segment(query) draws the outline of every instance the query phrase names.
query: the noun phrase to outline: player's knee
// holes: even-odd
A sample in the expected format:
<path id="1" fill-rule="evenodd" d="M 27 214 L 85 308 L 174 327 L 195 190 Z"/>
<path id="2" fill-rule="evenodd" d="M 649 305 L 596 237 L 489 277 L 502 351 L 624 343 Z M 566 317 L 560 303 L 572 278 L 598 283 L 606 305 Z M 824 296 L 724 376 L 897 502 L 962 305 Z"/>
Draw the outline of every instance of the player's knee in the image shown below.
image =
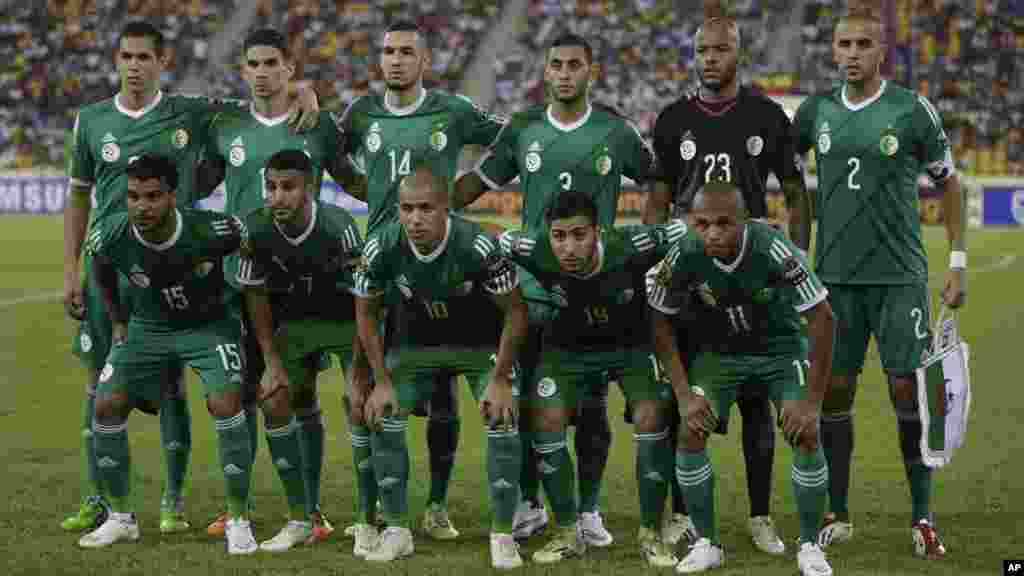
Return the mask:
<path id="1" fill-rule="evenodd" d="M 633 413 L 632 417 L 636 433 L 653 433 L 662 431 L 664 428 L 663 420 L 661 416 L 662 410 L 657 401 L 640 401 L 633 403 Z"/>
<path id="2" fill-rule="evenodd" d="M 916 406 L 915 400 L 916 398 L 916 384 L 914 376 L 910 375 L 897 375 L 889 374 L 887 376 L 890 393 L 890 398 L 893 404 L 897 409 L 911 405 Z"/>
<path id="3" fill-rule="evenodd" d="M 818 427 L 813 427 L 813 430 L 808 427 L 803 430 L 799 436 L 797 446 L 799 449 L 806 453 L 813 453 L 817 451 L 819 443 Z"/>
<path id="4" fill-rule="evenodd" d="M 569 420 L 567 411 L 562 409 L 541 409 L 535 411 L 532 416 L 532 424 L 531 429 L 536 432 L 549 433 L 563 432 L 566 428 Z"/>
<path id="5" fill-rule="evenodd" d="M 95 403 L 94 412 L 94 420 L 102 424 L 107 425 L 119 424 L 124 421 L 127 417 L 130 410 L 130 404 L 126 395 L 122 394 L 109 394 L 98 396 Z"/>
<path id="6" fill-rule="evenodd" d="M 678 446 L 688 452 L 699 452 L 705 450 L 707 445 L 707 436 L 702 434 L 696 433 L 689 430 L 684 427 L 681 433 L 681 440 Z"/>
<path id="7" fill-rule="evenodd" d="M 211 395 L 207 398 L 207 407 L 210 414 L 215 418 L 223 419 L 232 417 L 238 414 L 242 411 L 242 399 L 240 393 L 234 392 L 232 393 L 227 393 Z"/>
<path id="8" fill-rule="evenodd" d="M 857 380 L 856 375 L 833 375 L 830 379 L 828 388 L 825 394 L 822 404 L 822 413 L 826 415 L 832 415 L 849 413 L 853 408 L 857 385 Z"/>
<path id="9" fill-rule="evenodd" d="M 286 425 L 291 420 L 292 414 L 292 407 L 288 391 L 284 389 L 279 389 L 263 401 L 262 408 L 266 424 L 270 428 L 276 428 Z"/>

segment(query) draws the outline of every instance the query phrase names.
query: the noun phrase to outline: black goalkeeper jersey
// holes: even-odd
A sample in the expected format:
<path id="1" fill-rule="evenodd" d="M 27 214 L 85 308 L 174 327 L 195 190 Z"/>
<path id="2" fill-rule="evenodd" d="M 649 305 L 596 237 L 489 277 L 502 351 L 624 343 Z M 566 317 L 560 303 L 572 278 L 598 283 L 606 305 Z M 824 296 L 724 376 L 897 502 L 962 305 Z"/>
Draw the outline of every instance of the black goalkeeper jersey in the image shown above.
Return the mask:
<path id="1" fill-rule="evenodd" d="M 676 217 L 688 211 L 694 194 L 704 183 L 714 180 L 724 180 L 736 183 L 742 190 L 751 216 L 757 218 L 767 216 L 766 198 L 768 173 L 774 173 L 780 181 L 800 174 L 788 117 L 777 102 L 741 86 L 736 99 L 727 104 L 708 104 L 700 100 L 695 91 L 665 108 L 658 117 L 654 130 L 654 146 L 660 171 L 659 178 L 670 185 Z"/>

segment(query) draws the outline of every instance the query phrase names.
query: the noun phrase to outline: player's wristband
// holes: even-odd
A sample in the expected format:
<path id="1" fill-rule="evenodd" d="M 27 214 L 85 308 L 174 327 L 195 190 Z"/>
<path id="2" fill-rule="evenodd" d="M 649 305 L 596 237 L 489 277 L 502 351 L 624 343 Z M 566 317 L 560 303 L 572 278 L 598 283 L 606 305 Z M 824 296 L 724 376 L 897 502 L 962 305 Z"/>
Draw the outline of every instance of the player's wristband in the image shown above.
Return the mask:
<path id="1" fill-rule="evenodd" d="M 960 250 L 954 250 L 950 252 L 950 260 L 949 267 L 953 270 L 963 270 L 967 268 L 967 255 L 966 251 Z"/>

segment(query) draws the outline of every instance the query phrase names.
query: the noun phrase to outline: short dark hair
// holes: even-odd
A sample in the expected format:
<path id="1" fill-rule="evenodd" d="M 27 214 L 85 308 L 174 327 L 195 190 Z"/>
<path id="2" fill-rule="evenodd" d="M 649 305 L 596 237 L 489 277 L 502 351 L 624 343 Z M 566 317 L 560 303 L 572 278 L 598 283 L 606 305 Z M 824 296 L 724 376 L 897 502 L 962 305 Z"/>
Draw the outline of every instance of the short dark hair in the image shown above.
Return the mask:
<path id="1" fill-rule="evenodd" d="M 396 32 L 411 32 L 415 33 L 424 48 L 428 48 L 429 46 L 428 40 L 422 29 L 414 22 L 407 20 L 399 20 L 394 22 L 385 30 L 385 34 Z"/>
<path id="2" fill-rule="evenodd" d="M 572 189 L 559 193 L 549 205 L 545 213 L 545 221 L 549 226 L 553 221 L 581 216 L 586 216 L 594 226 L 598 224 L 597 218 L 598 210 L 595 200 L 589 195 L 579 190 Z"/>
<path id="3" fill-rule="evenodd" d="M 136 38 L 149 38 L 153 43 L 157 56 L 162 55 L 165 41 L 164 36 L 158 28 L 149 22 L 142 20 L 134 20 L 126 24 L 121 31 L 118 42 L 118 48 L 120 48 L 121 42 L 125 37 Z"/>
<path id="4" fill-rule="evenodd" d="M 578 46 L 583 48 L 585 53 L 586 59 L 588 64 L 593 62 L 593 52 L 592 48 L 585 38 L 579 35 L 571 33 L 566 33 L 559 36 L 549 45 L 548 52 L 552 49 L 558 47 L 569 47 Z"/>
<path id="5" fill-rule="evenodd" d="M 178 175 L 176 163 L 169 158 L 158 154 L 150 153 L 145 153 L 129 164 L 126 170 L 127 177 L 138 180 L 145 180 L 158 179 L 166 187 L 168 192 L 176 191 L 178 183 Z"/>
<path id="6" fill-rule="evenodd" d="M 314 170 L 312 162 L 307 154 L 301 150 L 293 149 L 285 149 L 275 153 L 267 160 L 265 168 L 268 170 L 291 171 L 297 171 L 307 175 L 312 175 Z"/>
<path id="7" fill-rule="evenodd" d="M 249 48 L 256 46 L 266 46 L 278 49 L 285 58 L 290 58 L 290 52 L 287 40 L 283 34 L 276 30 L 271 28 L 260 28 L 249 33 L 246 37 L 243 44 L 243 55 L 247 52 Z"/>
<path id="8" fill-rule="evenodd" d="M 741 188 L 734 183 L 723 180 L 713 180 L 700 187 L 694 195 L 691 202 L 691 208 L 697 205 L 699 199 L 710 196 L 716 196 L 720 197 L 731 196 L 735 197 L 737 202 L 737 209 L 740 214 L 746 214 L 746 200 Z"/>

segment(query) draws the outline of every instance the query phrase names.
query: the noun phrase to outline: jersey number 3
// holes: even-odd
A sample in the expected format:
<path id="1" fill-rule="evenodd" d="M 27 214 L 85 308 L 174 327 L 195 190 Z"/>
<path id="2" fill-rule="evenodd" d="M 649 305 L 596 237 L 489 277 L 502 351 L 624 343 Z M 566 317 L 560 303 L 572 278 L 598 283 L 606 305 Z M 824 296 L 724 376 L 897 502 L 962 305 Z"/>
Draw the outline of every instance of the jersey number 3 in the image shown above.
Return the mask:
<path id="1" fill-rule="evenodd" d="M 705 183 L 715 180 L 727 182 L 732 182 L 731 165 L 731 159 L 728 153 L 721 153 L 717 154 L 707 154 L 702 158 L 706 167 L 705 172 Z M 715 174 L 720 171 L 721 175 Z"/>

